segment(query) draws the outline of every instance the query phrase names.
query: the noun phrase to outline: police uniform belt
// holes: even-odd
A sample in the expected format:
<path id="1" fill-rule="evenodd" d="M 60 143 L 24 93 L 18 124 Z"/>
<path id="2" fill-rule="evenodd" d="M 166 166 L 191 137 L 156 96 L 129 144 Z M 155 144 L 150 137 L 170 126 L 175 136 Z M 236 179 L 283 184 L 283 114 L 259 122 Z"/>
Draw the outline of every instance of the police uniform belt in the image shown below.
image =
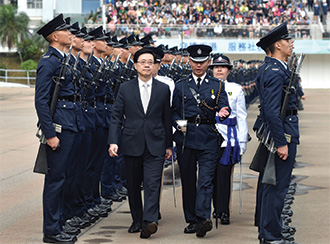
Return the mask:
<path id="1" fill-rule="evenodd" d="M 298 113 L 297 109 L 290 109 L 286 111 L 286 116 L 288 116 L 297 115 Z"/>
<path id="2" fill-rule="evenodd" d="M 114 98 L 107 98 L 106 96 L 106 98 L 103 96 L 98 96 L 97 98 L 96 96 L 96 101 L 99 102 L 104 102 L 109 104 L 113 104 L 114 102 Z"/>
<path id="3" fill-rule="evenodd" d="M 186 118 L 189 123 L 192 123 L 197 125 L 202 124 L 214 124 L 216 123 L 215 119 L 202 118 L 199 116 L 196 116 L 192 117 Z"/>
<path id="4" fill-rule="evenodd" d="M 65 96 L 60 96 L 58 99 L 58 101 L 65 101 L 76 102 L 80 102 L 82 101 L 81 96 L 81 94 L 75 94 L 77 95 Z"/>

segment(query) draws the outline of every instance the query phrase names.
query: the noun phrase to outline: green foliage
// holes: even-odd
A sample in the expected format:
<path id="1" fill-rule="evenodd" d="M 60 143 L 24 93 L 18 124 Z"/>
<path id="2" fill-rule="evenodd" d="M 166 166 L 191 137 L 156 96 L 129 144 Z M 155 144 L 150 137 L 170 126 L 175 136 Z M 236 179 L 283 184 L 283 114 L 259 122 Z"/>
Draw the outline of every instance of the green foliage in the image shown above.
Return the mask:
<path id="1" fill-rule="evenodd" d="M 34 60 L 30 59 L 25 61 L 21 64 L 21 69 L 29 71 L 30 70 L 35 70 L 37 69 L 37 65 L 38 65 Z"/>
<path id="2" fill-rule="evenodd" d="M 6 65 L 2 63 L 0 63 L 0 69 L 6 69 Z M 0 71 L 0 76 L 4 76 L 5 75 L 5 71 Z"/>
<path id="3" fill-rule="evenodd" d="M 41 36 L 34 34 L 31 38 L 27 39 L 24 40 L 19 43 L 18 42 L 17 50 L 20 54 L 23 60 L 33 59 L 35 61 L 39 61 L 41 57 L 45 50 L 47 50 L 48 44 L 48 42 Z"/>
<path id="4" fill-rule="evenodd" d="M 5 5 L 0 5 L 0 41 L 2 45 L 6 46 L 10 49 L 16 45 L 20 41 L 24 40 L 28 32 L 28 28 L 29 18 L 26 13 L 18 13 L 16 7 L 11 4 Z"/>

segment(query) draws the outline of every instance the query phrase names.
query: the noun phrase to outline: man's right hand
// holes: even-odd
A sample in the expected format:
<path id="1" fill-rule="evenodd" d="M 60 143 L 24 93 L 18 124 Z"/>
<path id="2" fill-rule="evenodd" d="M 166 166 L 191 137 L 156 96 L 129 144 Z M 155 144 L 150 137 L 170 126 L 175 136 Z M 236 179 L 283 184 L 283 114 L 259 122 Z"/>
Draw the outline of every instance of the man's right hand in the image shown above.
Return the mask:
<path id="1" fill-rule="evenodd" d="M 55 137 L 49 138 L 47 139 L 47 143 L 52 149 L 54 151 L 56 150 L 60 142 L 59 138 L 56 136 Z"/>
<path id="2" fill-rule="evenodd" d="M 277 153 L 282 160 L 286 160 L 289 155 L 288 154 L 288 146 L 286 145 L 284 146 L 278 147 L 277 149 Z"/>
<path id="3" fill-rule="evenodd" d="M 109 151 L 109 155 L 112 157 L 118 156 L 117 151 L 118 153 L 118 145 L 116 144 L 110 144 Z"/>

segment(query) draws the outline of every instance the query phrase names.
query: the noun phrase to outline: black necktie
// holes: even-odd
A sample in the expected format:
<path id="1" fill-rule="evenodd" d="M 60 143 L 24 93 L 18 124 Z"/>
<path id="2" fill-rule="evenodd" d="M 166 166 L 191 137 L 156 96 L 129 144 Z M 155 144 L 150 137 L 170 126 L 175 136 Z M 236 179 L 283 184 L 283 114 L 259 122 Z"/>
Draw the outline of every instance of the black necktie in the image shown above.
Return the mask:
<path id="1" fill-rule="evenodd" d="M 201 80 L 201 78 L 197 78 L 197 87 L 199 90 L 201 83 L 202 78 Z"/>

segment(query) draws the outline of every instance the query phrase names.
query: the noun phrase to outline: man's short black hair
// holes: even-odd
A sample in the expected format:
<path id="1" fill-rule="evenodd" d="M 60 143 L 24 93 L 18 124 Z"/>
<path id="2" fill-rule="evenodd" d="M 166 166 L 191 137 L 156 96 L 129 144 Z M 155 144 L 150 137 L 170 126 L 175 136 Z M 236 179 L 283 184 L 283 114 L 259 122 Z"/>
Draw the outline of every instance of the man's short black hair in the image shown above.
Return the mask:
<path id="1" fill-rule="evenodd" d="M 136 63 L 138 59 L 139 56 L 143 54 L 148 53 L 152 54 L 154 62 L 155 60 L 155 55 L 153 51 L 147 48 L 143 48 L 141 49 L 135 53 L 133 61 L 135 62 L 133 63 Z"/>

